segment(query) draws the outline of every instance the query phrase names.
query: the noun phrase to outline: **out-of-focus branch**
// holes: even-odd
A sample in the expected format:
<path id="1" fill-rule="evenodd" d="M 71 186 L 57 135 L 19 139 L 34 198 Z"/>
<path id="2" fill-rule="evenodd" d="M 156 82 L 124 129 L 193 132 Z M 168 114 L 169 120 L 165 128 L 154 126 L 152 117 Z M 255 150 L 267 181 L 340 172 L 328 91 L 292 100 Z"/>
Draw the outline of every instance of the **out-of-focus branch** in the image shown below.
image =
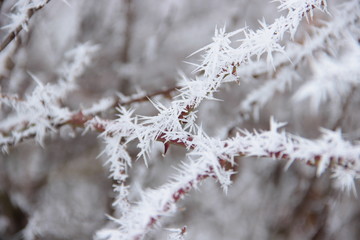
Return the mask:
<path id="1" fill-rule="evenodd" d="M 17 206 L 11 201 L 9 193 L 5 192 L 0 192 L 0 213 L 5 215 L 9 221 L 10 225 L 8 230 L 8 234 L 15 234 L 19 232 L 26 226 L 27 218 L 26 213 Z M 6 236 L 2 236 L 7 239 Z M 7 234 L 1 233 L 5 235 Z"/>
<path id="2" fill-rule="evenodd" d="M 22 41 L 20 37 L 18 37 L 15 41 L 14 48 L 9 51 L 5 57 L 4 66 L 5 71 L 4 72 L 0 74 L 0 83 L 2 87 L 1 90 L 2 91 L 7 88 L 3 86 L 5 85 L 3 83 L 7 77 L 11 75 L 11 73 L 15 66 L 15 62 L 13 61 L 13 57 L 15 56 L 19 49 L 22 43 Z M 1 99 L 1 94 L 0 97 Z"/>
<path id="3" fill-rule="evenodd" d="M 4 2 L 4 0 L 0 0 L 0 9 L 1 9 Z"/>
<path id="4" fill-rule="evenodd" d="M 354 94 L 356 91 L 357 87 L 355 86 L 353 86 L 349 94 L 346 98 L 342 108 L 342 112 L 332 128 L 332 130 L 336 130 L 336 129 L 340 128 L 343 122 L 346 117 L 347 116 L 351 101 L 353 98 Z"/>
<path id="5" fill-rule="evenodd" d="M 43 4 L 39 6 L 31 8 L 28 9 L 26 14 L 27 14 L 25 21 L 26 22 L 24 22 L 16 27 L 16 29 L 9 33 L 3 40 L 0 45 L 0 52 L 4 50 L 16 37 L 23 29 L 25 27 L 23 26 L 28 24 L 28 22 L 34 14 L 36 12 L 44 7 L 46 7 L 44 6 L 52 0 L 45 0 L 47 1 Z"/>
<path id="6" fill-rule="evenodd" d="M 249 79 L 266 79 L 260 87 L 253 90 L 246 96 L 239 107 L 241 116 L 245 118 L 249 116 L 252 112 L 256 116 L 256 112 L 261 108 L 275 96 L 277 92 L 284 92 L 287 88 L 295 80 L 301 80 L 297 74 L 296 70 L 300 64 L 307 60 L 309 56 L 313 56 L 318 51 L 324 49 L 324 45 L 329 45 L 330 50 L 333 40 L 342 36 L 342 31 L 359 20 L 358 11 L 356 7 L 354 8 L 345 8 L 344 12 L 348 12 L 345 18 L 343 12 L 337 12 L 334 15 L 334 19 L 322 27 L 312 27 L 313 36 L 307 37 L 302 44 L 296 44 L 292 43 L 287 46 L 286 50 L 286 54 L 279 54 L 274 57 L 273 69 L 269 68 L 269 67 L 265 60 L 252 63 L 252 64 L 236 67 L 236 74 L 238 78 L 246 80 Z M 339 123 L 334 124 L 335 129 Z M 288 68 L 289 64 L 293 67 Z"/>
<path id="7" fill-rule="evenodd" d="M 12 96 L 1 94 L 0 93 L 0 98 L 4 100 L 6 100 L 14 102 L 20 102 L 24 100 L 16 96 Z"/>
<path id="8" fill-rule="evenodd" d="M 119 56 L 120 64 L 128 64 L 131 62 L 130 55 L 131 46 L 133 38 L 133 30 L 135 18 L 134 0 L 125 0 L 123 1 L 122 1 L 124 8 L 124 13 L 122 14 L 124 17 L 124 22 L 125 28 L 123 34 L 123 42 L 121 48 L 119 52 Z M 127 93 L 129 86 L 130 79 L 129 76 L 119 76 L 121 77 L 121 81 L 119 81 L 119 85 L 118 88 L 123 90 L 121 91 Z"/>
<path id="9" fill-rule="evenodd" d="M 133 4 L 133 0 L 126 0 L 124 1 L 125 7 L 125 23 L 124 42 L 121 51 L 120 55 L 120 59 L 122 63 L 126 63 L 129 62 L 129 56 L 130 46 L 132 39 L 132 33 L 135 15 Z"/>
<path id="10" fill-rule="evenodd" d="M 287 239 L 291 239 L 294 234 L 298 231 L 302 231 L 302 234 L 313 232 L 312 237 L 307 239 L 319 240 L 320 239 L 327 239 L 326 236 L 328 233 L 326 232 L 328 215 L 329 211 L 329 201 L 332 195 L 328 193 L 331 189 L 331 185 L 328 181 L 325 188 L 320 191 L 317 188 L 319 180 L 315 175 L 309 182 L 307 189 L 304 189 L 302 197 L 298 203 L 291 212 L 277 223 L 277 225 L 274 229 L 276 235 L 279 235 L 283 238 Z"/>

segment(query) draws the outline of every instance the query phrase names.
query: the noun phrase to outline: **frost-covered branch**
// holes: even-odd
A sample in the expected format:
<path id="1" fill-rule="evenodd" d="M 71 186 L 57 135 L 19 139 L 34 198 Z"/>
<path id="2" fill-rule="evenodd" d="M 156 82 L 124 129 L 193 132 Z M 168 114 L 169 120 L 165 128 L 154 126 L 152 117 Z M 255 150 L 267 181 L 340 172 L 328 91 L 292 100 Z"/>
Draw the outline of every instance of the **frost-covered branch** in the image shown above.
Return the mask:
<path id="1" fill-rule="evenodd" d="M 347 190 L 354 190 L 354 179 L 360 178 L 360 147 L 343 140 L 340 131 L 334 132 L 325 129 L 322 136 L 316 140 L 306 139 L 278 131 L 283 125 L 272 120 L 270 130 L 252 133 L 243 130 L 233 138 L 222 141 L 208 137 L 199 129 L 198 133 L 185 141 L 178 139 L 175 143 L 182 143 L 184 147 L 191 148 L 188 161 L 179 169 L 179 173 L 172 181 L 157 189 L 145 191 L 140 202 L 127 209 L 121 218 L 113 220 L 121 226 L 116 230 L 102 230 L 97 237 L 107 239 L 142 239 L 147 232 L 163 217 L 168 216 L 176 212 L 176 202 L 183 197 L 196 185 L 209 176 L 216 178 L 225 190 L 231 183 L 230 177 L 234 172 L 225 169 L 224 163 L 229 162 L 234 165 L 234 158 L 238 156 L 247 157 L 256 157 L 288 160 L 288 165 L 295 161 L 302 161 L 309 165 L 317 167 L 317 175 L 321 174 L 327 169 L 331 170 L 336 183 L 341 188 Z M 112 144 L 107 146 L 106 152 L 112 158 L 107 161 L 119 164 L 118 159 L 125 159 L 131 167 L 131 161 L 121 142 L 126 143 L 126 135 L 133 135 L 137 129 L 132 129 L 134 120 L 129 117 L 128 112 L 123 112 L 124 116 L 119 118 L 120 122 L 125 123 L 117 126 L 110 124 L 114 130 L 109 134 Z M 125 129 L 121 134 L 117 133 L 118 129 Z"/>
<path id="2" fill-rule="evenodd" d="M 331 172 L 336 186 L 347 191 L 354 191 L 354 180 L 360 177 L 360 144 L 345 140 L 340 130 L 323 130 L 317 139 L 308 139 L 280 130 L 285 124 L 270 120 L 270 130 L 238 130 L 235 136 L 222 138 L 208 135 L 197 118 L 198 110 L 203 115 L 201 104 L 207 100 L 217 100 L 214 96 L 225 82 L 245 82 L 259 77 L 268 80 L 261 82 L 258 89 L 250 92 L 241 105 L 243 111 L 250 114 L 255 106 L 261 107 L 273 98 L 277 90 L 282 92 L 296 79 L 300 79 L 303 72 L 297 71 L 303 62 L 310 63 L 313 68 L 308 80 L 295 94 L 294 101 L 311 100 L 316 111 L 325 100 L 340 102 L 357 87 L 360 77 L 358 61 L 360 54 L 358 41 L 359 1 L 349 1 L 337 9 L 327 23 L 320 23 L 321 27 L 311 28 L 311 37 L 306 37 L 303 43 L 294 43 L 299 24 L 306 18 L 309 22 L 317 10 L 327 13 L 326 0 L 279 0 L 279 11 L 284 11 L 285 15 L 276 18 L 272 24 L 260 20 L 260 30 L 244 28 L 229 33 L 223 28 L 216 28 L 213 42 L 193 54 L 203 53 L 203 61 L 196 65 L 196 75 L 192 77 L 183 76 L 176 87 L 149 93 L 142 91 L 127 97 L 119 93 L 117 97 L 102 98 L 86 109 L 71 110 L 62 103 L 71 91 L 77 88 L 76 80 L 91 61 L 91 55 L 100 48 L 85 44 L 67 54 L 67 63 L 62 71 L 63 75 L 56 84 L 44 84 L 32 75 L 38 85 L 33 92 L 23 97 L 1 94 L 0 102 L 14 110 L 6 119 L 0 121 L 0 145 L 3 151 L 27 138 L 35 138 L 41 145 L 47 132 L 56 131 L 65 125 L 98 133 L 105 147 L 101 155 L 106 159 L 105 165 L 109 167 L 109 175 L 113 183 L 114 201 L 111 223 L 95 235 L 100 239 L 119 239 L 142 240 L 154 229 L 160 226 L 163 219 L 178 213 L 177 203 L 208 178 L 214 178 L 226 193 L 231 185 L 238 163 L 235 159 L 239 157 L 252 159 L 259 158 L 265 161 L 269 159 L 287 161 L 287 168 L 295 161 L 315 167 L 318 177 L 326 171 Z M 173 144 L 182 147 L 187 153 L 182 162 L 177 164 L 177 173 L 158 187 L 149 189 L 138 185 L 137 167 L 134 163 L 136 159 L 143 159 L 147 168 L 160 163 L 156 160 L 158 142 L 164 144 L 163 156 Z M 157 114 L 139 115 L 137 103 L 148 101 L 157 109 Z M 127 47 L 136 37 L 125 36 L 122 61 L 127 62 L 132 49 Z M 128 16 L 124 32 L 129 34 L 129 30 L 132 26 L 132 17 Z M 107 115 L 113 107 L 117 107 L 117 117 Z M 129 15 L 134 13 L 133 4 L 128 1 Z M 31 3 L 44 3 L 36 7 L 41 8 L 49 1 L 31 1 Z M 12 29 L 24 28 L 24 22 Z M 99 70 L 91 80 L 98 79 Z M 183 235 L 181 229 L 174 239 Z M 154 96 L 162 96 L 168 99 L 159 99 Z M 349 110 L 351 104 L 345 104 Z M 263 176 L 254 176 L 257 180 Z"/>
<path id="3" fill-rule="evenodd" d="M 341 103 L 343 98 L 349 94 L 353 87 L 357 86 L 360 82 L 360 72 L 359 68 L 360 54 L 360 47 L 357 41 L 356 41 L 348 36 L 345 39 L 345 45 L 342 54 L 336 58 L 328 56 L 324 54 L 319 55 L 318 59 L 312 63 L 312 69 L 314 73 L 312 77 L 298 89 L 294 96 L 294 100 L 298 102 L 307 99 L 311 100 L 310 101 L 311 110 L 317 111 L 322 103 L 326 102 L 330 102 L 334 104 Z M 327 71 L 321 71 L 318 69 L 327 69 Z"/>
<path id="4" fill-rule="evenodd" d="M 228 75 L 233 72 L 236 65 L 245 64 L 252 61 L 251 59 L 254 55 L 260 57 L 265 51 L 268 55 L 268 59 L 272 61 L 271 55 L 273 51 L 282 51 L 279 43 L 286 31 L 294 34 L 302 17 L 307 16 L 308 13 L 312 14 L 313 8 L 317 8 L 324 9 L 325 5 L 324 1 L 312 1 L 301 4 L 294 2 L 294 6 L 282 5 L 281 9 L 289 8 L 289 12 L 286 18 L 281 17 L 276 20 L 274 24 L 268 26 L 264 24 L 262 25 L 263 29 L 255 32 L 250 30 L 241 29 L 232 33 L 227 34 L 224 29 L 216 30 L 213 43 L 199 50 L 200 51 L 206 51 L 204 58 L 204 62 L 195 70 L 204 72 L 204 76 L 194 80 L 183 77 L 181 84 L 183 87 L 178 90 L 182 93 L 171 104 L 168 108 L 158 103 L 154 104 L 159 111 L 157 116 L 141 118 L 143 128 L 141 134 L 138 138 L 140 142 L 138 145 L 141 150 L 139 156 L 148 156 L 152 144 L 161 134 L 166 141 L 187 138 L 188 134 L 187 130 L 193 131 L 194 127 L 195 114 L 194 109 L 205 99 L 213 99 L 212 93 L 217 90 L 220 85 L 222 80 Z M 247 37 L 241 40 L 242 43 L 239 48 L 234 49 L 229 45 L 231 42 L 229 38 L 243 31 Z M 271 41 L 264 45 L 264 39 Z M 237 63 L 234 65 L 235 58 Z"/>
<path id="5" fill-rule="evenodd" d="M 104 132 L 106 124 L 103 123 L 109 120 L 101 120 L 96 115 L 104 112 L 119 105 L 124 106 L 147 101 L 151 98 L 157 96 L 170 96 L 171 93 L 177 90 L 177 87 L 173 87 L 157 91 L 149 94 L 145 92 L 138 93 L 131 96 L 120 96 L 117 98 L 105 98 L 100 100 L 89 108 L 85 108 L 79 111 L 69 111 L 67 115 L 62 115 L 62 120 L 51 124 L 52 130 L 55 131 L 59 128 L 65 125 L 68 125 L 73 127 L 88 128 L 98 132 Z M 21 121 L 13 121 L 11 117 L 9 117 L 0 124 L 0 133 L 7 138 L 16 129 L 20 129 L 17 134 L 19 135 L 17 139 L 10 137 L 3 141 L 0 145 L 4 150 L 26 139 L 36 138 L 37 134 L 22 134 L 21 131 L 25 132 L 29 123 L 27 120 Z M 7 105 L 24 104 L 28 100 L 21 99 L 14 95 L 0 95 L 0 101 Z M 56 89 L 60 85 L 55 85 Z M 25 116 L 24 119 L 28 119 Z"/>
<path id="6" fill-rule="evenodd" d="M 276 19 L 273 24 L 267 25 L 264 21 L 260 22 L 262 28 L 255 31 L 245 28 L 229 33 L 225 33 L 225 29 L 217 30 L 215 32 L 214 42 L 196 52 L 205 51 L 202 63 L 198 65 L 196 71 L 203 71 L 205 76 L 212 78 L 217 78 L 221 80 L 228 76 L 237 75 L 237 68 L 242 65 L 251 64 L 265 54 L 267 55 L 267 69 L 270 64 L 275 68 L 273 54 L 277 52 L 285 54 L 284 47 L 279 44 L 287 31 L 293 39 L 300 22 L 304 16 L 308 19 L 308 13 L 312 18 L 313 14 L 313 9 L 319 9 L 326 12 L 326 2 L 321 0 L 313 0 L 311 1 L 278 1 L 282 3 L 279 7 L 279 10 L 289 10 L 286 17 L 282 16 Z M 230 38 L 242 32 L 246 37 L 238 40 L 241 42 L 239 47 L 234 48 L 230 46 L 231 41 Z M 238 80 L 233 77 L 232 81 Z"/>
<path id="7" fill-rule="evenodd" d="M 255 59 L 259 60 L 265 53 L 267 65 L 275 68 L 273 52 L 287 53 L 280 44 L 286 31 L 293 38 L 301 19 L 308 16 L 312 17 L 314 7 L 326 11 L 326 3 L 322 1 L 281 1 L 280 10 L 288 9 L 288 15 L 284 17 L 279 17 L 271 26 L 261 21 L 262 29 L 255 31 L 243 29 L 227 34 L 224 29 L 216 29 L 215 33 L 214 42 L 198 51 L 205 51 L 202 63 L 197 65 L 196 71 L 204 74 L 194 80 L 183 77 L 182 86 L 179 90 L 181 94 L 167 107 L 159 103 L 153 103 L 160 113 L 156 116 L 146 117 L 136 117 L 126 124 L 120 126 L 109 135 L 114 139 L 112 150 L 107 153 L 116 152 L 116 159 L 124 159 L 130 164 L 127 154 L 124 150 L 127 143 L 136 139 L 140 150 L 138 157 L 149 158 L 153 141 L 164 141 L 166 151 L 168 143 L 177 143 L 187 148 L 189 152 L 189 158 L 185 168 L 179 169 L 179 177 L 155 190 L 146 190 L 142 196 L 142 200 L 128 209 L 120 218 L 113 221 L 120 226 L 115 230 L 106 230 L 99 232 L 98 237 L 108 239 L 142 239 L 149 230 L 163 217 L 175 212 L 175 204 L 178 200 L 177 195 L 181 189 L 181 196 L 188 192 L 188 187 L 194 185 L 194 181 L 200 176 L 205 176 L 210 171 L 215 178 L 220 182 L 225 191 L 231 183 L 230 177 L 233 172 L 229 169 L 225 169 L 224 162 L 228 162 L 233 165 L 235 156 L 253 156 L 269 158 L 285 159 L 289 161 L 289 165 L 294 161 L 303 161 L 309 165 L 316 166 L 318 176 L 326 169 L 332 169 L 334 177 L 341 188 L 349 190 L 354 190 L 353 180 L 359 177 L 359 147 L 343 140 L 339 132 L 324 131 L 322 137 L 317 140 L 310 140 L 288 134 L 284 132 L 279 133 L 278 128 L 282 126 L 272 120 L 270 131 L 250 133 L 245 131 L 233 138 L 223 141 L 208 137 L 195 123 L 195 109 L 205 99 L 213 99 L 212 95 L 219 87 L 223 81 L 237 80 L 238 73 L 237 69 L 244 65 L 251 65 Z M 246 36 L 237 49 L 230 46 L 230 38 L 241 32 Z M 304 57 L 312 54 L 313 50 L 319 48 L 321 44 L 318 44 L 298 58 L 296 64 Z M 327 32 L 323 38 L 320 42 L 324 42 L 331 33 Z M 285 86 L 287 71 L 284 71 Z M 122 115 L 129 116 L 125 110 Z M 118 130 L 122 134 L 115 134 Z M 123 133 L 128 132 L 128 137 Z M 131 130 L 126 128 L 132 126 Z"/>
<path id="8" fill-rule="evenodd" d="M 276 95 L 277 92 L 283 92 L 291 86 L 293 80 L 297 80 L 300 78 L 295 71 L 288 71 L 288 69 L 281 69 L 276 72 L 276 78 L 267 81 L 263 83 L 260 87 L 255 89 L 249 93 L 247 95 L 240 105 L 240 112 L 243 118 L 248 118 L 250 113 L 252 113 L 255 120 L 259 120 L 260 110 L 261 108 Z"/>
<path id="9" fill-rule="evenodd" d="M 9 29 L 10 33 L 3 39 L 0 45 L 0 51 L 4 50 L 17 36 L 23 29 L 27 31 L 28 22 L 34 14 L 36 12 L 45 7 L 45 5 L 49 3 L 52 0 L 38 0 L 34 1 L 28 0 L 20 0 L 13 6 L 16 10 L 15 14 L 10 15 L 12 22 L 3 28 Z"/>
<path id="10" fill-rule="evenodd" d="M 2 151 L 7 152 L 9 146 L 14 145 L 26 138 L 35 137 L 37 142 L 42 144 L 45 134 L 49 130 L 56 131 L 56 126 L 65 122 L 71 117 L 71 112 L 68 108 L 61 106 L 61 100 L 65 98 L 69 92 L 74 90 L 77 86 L 75 81 L 83 72 L 86 66 L 90 64 L 92 54 L 97 50 L 96 46 L 85 43 L 68 52 L 66 55 L 68 62 L 63 68 L 63 74 L 57 84 L 44 84 L 35 76 L 30 74 L 37 83 L 37 85 L 32 93 L 25 97 L 24 101 L 20 101 L 15 97 L 6 97 L 0 98 L 1 103 L 7 105 L 16 112 L 0 122 L 0 144 Z"/>
<path id="11" fill-rule="evenodd" d="M 310 36 L 306 35 L 303 43 L 287 42 L 284 50 L 287 54 L 275 54 L 273 61 L 273 68 L 270 68 L 267 62 L 261 59 L 259 61 L 255 61 L 247 65 L 242 65 L 236 68 L 237 76 L 244 81 L 263 75 L 271 76 L 274 72 L 274 70 L 287 66 L 291 67 L 291 69 L 296 69 L 296 66 L 308 57 L 312 57 L 317 50 L 327 50 L 336 48 L 335 45 L 339 45 L 342 41 L 343 36 L 349 34 L 349 32 L 356 33 L 356 26 L 358 23 L 360 16 L 359 12 L 360 8 L 357 1 L 348 1 L 338 6 L 332 13 L 332 17 L 329 21 L 321 22 L 321 27 L 314 26 L 310 28 Z"/>
<path id="12" fill-rule="evenodd" d="M 145 191 L 142 195 L 142 199 L 128 210 L 120 219 L 114 219 L 115 222 L 120 225 L 119 229 L 103 229 L 97 233 L 97 238 L 101 239 L 118 240 L 131 240 L 129 239 L 138 240 L 143 239 L 148 232 L 153 228 L 159 225 L 159 221 L 164 217 L 173 215 L 177 211 L 176 204 L 179 200 L 184 198 L 187 193 L 194 188 L 195 188 L 206 178 L 213 176 L 211 169 L 201 163 L 195 161 L 182 166 L 183 171 L 176 176 L 168 183 L 156 189 Z"/>
<path id="13" fill-rule="evenodd" d="M 258 117 L 259 108 L 263 107 L 277 92 L 283 92 L 291 86 L 293 81 L 301 79 L 296 70 L 299 64 L 305 60 L 311 61 L 316 51 L 329 50 L 328 54 L 335 55 L 339 47 L 345 47 L 346 51 L 350 52 L 350 57 L 346 54 L 342 54 L 347 59 L 342 59 L 338 62 L 333 62 L 334 66 L 326 68 L 334 71 L 342 71 L 342 65 L 351 66 L 357 64 L 358 60 L 354 59 L 359 49 L 349 35 L 356 34 L 356 25 L 360 17 L 360 6 L 355 0 L 341 5 L 335 11 L 331 20 L 325 23 L 323 27 L 312 27 L 312 37 L 307 37 L 302 44 L 289 43 L 286 49 L 286 55 L 276 55 L 274 59 L 274 68 L 278 70 L 275 72 L 269 69 L 265 61 L 260 61 L 237 68 L 237 76 L 245 81 L 247 81 L 255 76 L 259 76 L 266 73 L 268 76 L 275 75 L 275 78 L 269 79 L 259 87 L 250 92 L 242 102 L 240 108 L 241 114 L 248 114 L 253 112 L 256 120 Z M 313 97 L 318 96 L 323 100 L 325 95 L 320 93 L 330 87 L 323 88 L 324 84 L 331 84 L 330 79 L 337 79 L 335 84 L 337 85 L 340 78 L 334 76 L 342 73 L 334 73 L 333 76 L 328 75 L 317 87 L 311 89 L 317 93 L 310 93 Z M 312 87 L 308 83 L 299 90 L 305 92 Z M 357 73 L 343 74 L 351 77 L 357 80 Z M 344 96 L 347 94 L 326 94 L 333 97 Z M 319 107 L 320 99 L 313 104 L 314 108 Z M 324 69 L 318 66 L 313 66 L 312 70 L 320 69 Z M 315 65 L 322 60 L 310 63 Z M 349 81 L 345 81 L 340 84 L 344 85 Z M 300 93 L 295 97 L 298 99 Z"/>

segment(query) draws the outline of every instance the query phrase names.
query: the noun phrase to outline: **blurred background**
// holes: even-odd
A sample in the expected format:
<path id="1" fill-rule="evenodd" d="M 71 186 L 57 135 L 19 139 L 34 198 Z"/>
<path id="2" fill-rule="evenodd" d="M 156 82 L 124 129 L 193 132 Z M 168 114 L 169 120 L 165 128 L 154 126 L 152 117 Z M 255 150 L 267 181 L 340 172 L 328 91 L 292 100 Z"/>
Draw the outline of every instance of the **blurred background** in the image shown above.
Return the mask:
<path id="1" fill-rule="evenodd" d="M 35 74 L 43 82 L 56 82 L 65 52 L 84 42 L 90 42 L 99 46 L 92 64 L 78 81 L 79 88 L 70 94 L 63 104 L 73 110 L 88 107 L 102 98 L 119 94 L 128 95 L 143 91 L 150 94 L 157 91 L 176 87 L 181 73 L 194 78 L 194 67 L 186 62 L 199 62 L 201 55 L 187 56 L 211 42 L 216 26 L 223 27 L 230 31 L 246 26 L 253 30 L 260 27 L 258 20 L 264 18 L 268 24 L 281 14 L 277 10 L 278 3 L 264 0 L 181 0 L 68 0 L 69 4 L 53 0 L 31 18 L 28 28 L 1 54 L 0 83 L 2 93 L 17 94 L 21 97 L 32 92 L 36 85 L 27 72 Z M 227 196 L 213 179 L 207 180 L 178 204 L 180 211 L 162 222 L 163 228 L 180 228 L 187 226 L 187 239 L 199 240 L 222 239 L 360 239 L 360 201 L 352 195 L 347 195 L 332 186 L 330 173 L 315 178 L 315 169 L 300 163 L 294 163 L 288 170 L 284 170 L 285 162 L 268 159 L 242 158 L 238 160 L 237 172 Z M 28 140 L 11 149 L 9 154 L 0 153 L 0 239 L 45 239 L 49 240 L 72 239 L 91 239 L 96 231 L 108 224 L 107 214 L 112 215 L 114 211 L 111 206 L 114 196 L 103 157 L 97 158 L 103 147 L 97 133 L 89 132 L 82 136 L 83 129 L 75 129 L 65 126 L 47 137 L 43 148 L 32 140 Z M 283 91 L 274 91 L 274 95 L 264 104 L 258 106 L 258 114 L 244 113 L 241 103 L 252 90 L 257 88 L 273 77 L 266 73 L 240 80 L 242 84 L 227 83 L 215 96 L 224 101 L 205 101 L 199 109 L 198 120 L 210 136 L 225 138 L 234 134 L 235 128 L 248 129 L 269 129 L 268 120 L 272 114 L 277 120 L 287 122 L 286 131 L 313 139 L 319 136 L 319 128 L 342 129 L 347 139 L 354 141 L 359 139 L 359 92 L 355 87 L 341 96 L 336 103 L 324 103 L 314 111 L 309 111 L 309 104 L 292 101 L 295 92 L 314 72 L 313 59 L 303 59 L 296 66 L 300 81 L 295 81 Z M 159 186 L 167 181 L 181 161 L 185 160 L 186 150 L 171 145 L 169 152 L 163 157 L 163 146 L 159 144 L 154 146 L 148 168 L 140 158 L 130 171 L 129 183 L 133 189 L 132 195 L 135 200 L 139 189 Z M 300 45 L 306 34 L 313 34 L 307 25 L 319 26 L 328 18 L 317 11 L 313 20 L 300 27 L 296 40 Z M 0 27 L 10 23 L 9 14 L 15 1 L 1 1 Z M 155 115 L 156 111 L 149 102 L 133 104 L 137 114 Z M 148 235 L 146 239 L 166 239 L 170 232 L 163 229 L 154 231 Z M 100 115 L 106 118 L 115 118 L 115 109 Z M 12 112 L 3 106 L 0 117 L 4 119 Z M 131 145 L 128 152 L 136 159 L 137 149 Z M 170 100 L 158 95 L 156 99 L 166 104 Z M 330 13 L 334 5 L 342 1 L 329 1 Z M 7 30 L 2 30 L 0 34 L 1 40 L 6 36 Z M 336 52 L 340 55 L 344 52 L 341 44 Z M 326 53 L 328 49 L 324 48 L 317 51 Z"/>

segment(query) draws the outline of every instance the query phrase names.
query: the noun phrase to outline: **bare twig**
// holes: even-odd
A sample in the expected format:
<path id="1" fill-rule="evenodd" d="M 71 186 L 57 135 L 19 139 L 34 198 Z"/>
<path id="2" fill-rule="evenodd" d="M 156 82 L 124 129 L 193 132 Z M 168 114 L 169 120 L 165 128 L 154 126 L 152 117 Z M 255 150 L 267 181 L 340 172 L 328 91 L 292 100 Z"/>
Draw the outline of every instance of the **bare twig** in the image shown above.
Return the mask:
<path id="1" fill-rule="evenodd" d="M 149 97 L 150 98 L 161 95 L 165 97 L 171 97 L 170 94 L 180 88 L 178 87 L 174 86 L 176 87 L 171 87 L 163 90 L 159 90 L 150 94 L 146 94 L 139 96 L 137 96 L 128 100 L 122 100 L 120 99 L 114 103 L 113 107 L 115 107 L 119 105 L 129 105 L 135 103 L 144 102 L 149 101 Z"/>

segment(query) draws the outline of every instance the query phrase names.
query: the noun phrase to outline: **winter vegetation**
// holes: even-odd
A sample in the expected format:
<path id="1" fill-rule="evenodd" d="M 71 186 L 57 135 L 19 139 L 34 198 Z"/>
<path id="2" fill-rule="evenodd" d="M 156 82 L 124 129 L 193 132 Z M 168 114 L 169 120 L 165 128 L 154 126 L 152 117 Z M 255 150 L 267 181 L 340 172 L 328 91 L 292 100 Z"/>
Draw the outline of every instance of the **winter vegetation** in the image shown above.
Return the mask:
<path id="1" fill-rule="evenodd" d="M 223 0 L 176 1 L 172 0 L 108 0 L 99 5 L 95 0 L 7 0 L 1 1 L 0 80 L 0 235 L 0 239 L 85 239 L 124 240 L 159 239 L 179 240 L 186 239 L 359 239 L 360 205 L 357 196 L 357 180 L 360 176 L 360 115 L 359 111 L 360 55 L 360 0 L 329 1 L 321 0 Z"/>

